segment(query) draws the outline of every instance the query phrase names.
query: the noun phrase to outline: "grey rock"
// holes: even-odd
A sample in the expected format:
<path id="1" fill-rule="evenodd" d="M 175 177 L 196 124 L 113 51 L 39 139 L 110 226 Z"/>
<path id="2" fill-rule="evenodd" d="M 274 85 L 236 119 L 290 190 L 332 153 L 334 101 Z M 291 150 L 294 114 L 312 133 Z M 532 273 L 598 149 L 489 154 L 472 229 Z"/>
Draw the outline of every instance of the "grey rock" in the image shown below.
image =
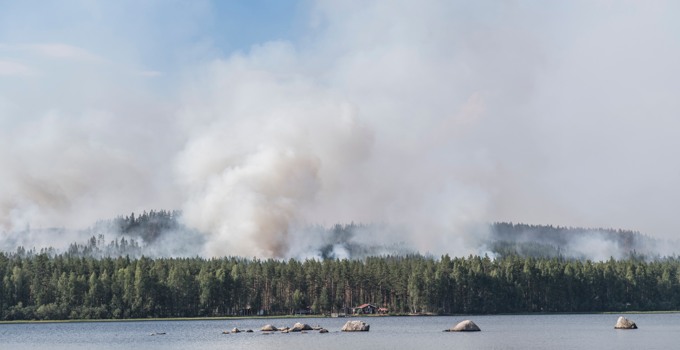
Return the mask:
<path id="1" fill-rule="evenodd" d="M 295 323 L 291 329 L 290 327 L 290 331 L 293 332 L 298 332 L 302 331 L 313 330 L 311 326 L 307 324 L 299 323 Z"/>
<path id="2" fill-rule="evenodd" d="M 352 320 L 354 321 L 349 321 L 344 324 L 341 330 L 342 331 L 346 332 L 363 331 L 369 331 L 370 325 L 362 321 L 356 320 Z"/>
<path id="3" fill-rule="evenodd" d="M 270 332 L 274 331 L 278 331 L 278 328 L 275 327 L 270 324 L 267 324 L 261 328 L 261 331 L 266 331 Z"/>
<path id="4" fill-rule="evenodd" d="M 615 326 L 615 329 L 636 329 L 638 328 L 636 324 L 630 320 L 626 318 L 621 316 L 622 317 L 619 317 Z"/>
<path id="5" fill-rule="evenodd" d="M 465 332 L 476 331 L 480 331 L 480 329 L 475 323 L 470 320 L 465 320 L 457 324 L 452 328 L 446 331 L 455 332 Z"/>

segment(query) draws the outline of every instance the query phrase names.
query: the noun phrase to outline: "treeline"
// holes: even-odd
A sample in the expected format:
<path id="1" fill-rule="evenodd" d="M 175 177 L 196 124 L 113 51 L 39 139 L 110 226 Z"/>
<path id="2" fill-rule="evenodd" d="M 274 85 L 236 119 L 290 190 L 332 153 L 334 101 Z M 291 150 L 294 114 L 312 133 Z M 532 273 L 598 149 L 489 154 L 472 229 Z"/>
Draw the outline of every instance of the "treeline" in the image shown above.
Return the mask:
<path id="1" fill-rule="evenodd" d="M 488 249 L 494 254 L 500 256 L 518 255 L 539 258 L 564 257 L 582 259 L 594 258 L 589 255 L 588 246 L 596 244 L 609 253 L 622 258 L 636 253 L 642 253 L 649 256 L 657 253 L 658 247 L 657 241 L 636 231 L 606 228 L 596 228 L 564 227 L 548 225 L 534 225 L 519 223 L 497 222 L 490 225 L 490 235 L 485 243 Z"/>
<path id="2" fill-rule="evenodd" d="M 49 319 L 88 319 L 290 314 L 302 311 L 323 314 L 343 311 L 363 303 L 388 308 L 391 314 L 412 313 L 454 314 L 459 313 L 571 312 L 637 310 L 680 310 L 680 260 L 673 258 L 651 261 L 633 259 L 598 262 L 561 259 L 541 259 L 513 256 L 497 259 L 475 256 L 464 258 L 433 258 L 416 255 L 401 257 L 376 257 L 359 260 L 265 260 L 236 258 L 204 259 L 200 258 L 132 259 L 124 257 L 99 259 L 61 255 L 51 256 L 47 254 L 27 255 L 0 253 L 0 320 Z"/>
<path id="3" fill-rule="evenodd" d="M 71 257 L 89 257 L 93 258 L 114 257 L 124 256 L 141 257 L 143 253 L 143 246 L 134 239 L 127 239 L 123 237 L 118 238 L 106 243 L 105 235 L 101 234 L 96 237 L 92 236 L 85 244 L 74 243 L 70 244 L 64 255 Z M 23 256 L 36 254 L 32 251 L 22 251 L 23 247 L 19 247 L 18 254 Z M 48 250 L 42 250 L 41 253 L 46 253 L 50 256 L 54 256 L 58 254 L 53 248 Z"/>
<path id="4" fill-rule="evenodd" d="M 135 215 L 134 211 L 129 216 L 119 216 L 111 220 L 100 220 L 96 222 L 90 230 L 94 233 L 99 233 L 103 232 L 108 233 L 114 232 L 120 235 L 139 238 L 146 242 L 152 242 L 158 238 L 165 232 L 175 230 L 187 230 L 179 221 L 181 215 L 181 211 L 175 210 L 152 210 L 150 211 L 144 211 L 140 214 Z"/>

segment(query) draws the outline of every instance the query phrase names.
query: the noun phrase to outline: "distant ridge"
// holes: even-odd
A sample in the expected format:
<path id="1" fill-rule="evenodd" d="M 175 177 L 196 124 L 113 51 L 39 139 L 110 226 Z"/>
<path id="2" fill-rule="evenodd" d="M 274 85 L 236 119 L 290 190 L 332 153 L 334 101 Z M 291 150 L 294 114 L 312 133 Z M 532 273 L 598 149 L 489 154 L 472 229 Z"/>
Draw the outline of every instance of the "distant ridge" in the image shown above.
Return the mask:
<path id="1" fill-rule="evenodd" d="M 657 255 L 656 249 L 659 244 L 657 240 L 635 231 L 609 228 L 598 228 L 564 227 L 548 225 L 533 225 L 520 223 L 496 222 L 491 225 L 490 234 L 487 240 L 487 248 L 494 254 L 502 256 L 515 255 L 530 257 L 554 257 L 589 258 L 595 255 L 605 258 L 609 256 L 619 258 L 637 255 Z"/>
<path id="2" fill-rule="evenodd" d="M 187 257 L 201 255 L 207 235 L 184 225 L 181 210 L 150 210 L 98 221 L 85 230 L 71 231 L 62 228 L 30 229 L 10 235 L 0 247 L 5 251 L 16 251 L 21 255 L 32 253 L 66 254 L 73 256 L 102 258 L 119 256 L 142 257 Z M 655 239 L 636 231 L 610 228 L 587 228 L 505 222 L 496 222 L 488 225 L 483 234 L 468 232 L 457 233 L 475 238 L 468 248 L 481 256 L 501 257 L 512 256 L 543 258 L 562 258 L 588 260 L 622 259 L 631 257 L 652 258 L 675 255 L 676 244 Z M 321 259 L 361 259 L 372 256 L 402 256 L 428 253 L 418 251 L 406 243 L 389 239 L 396 228 L 383 225 L 354 223 L 338 224 L 327 227 L 312 225 L 302 229 L 302 236 L 313 238 L 308 252 Z M 38 245 L 54 236 L 72 237 L 59 248 Z M 387 239 L 370 241 L 362 238 L 376 235 Z M 291 255 L 302 260 L 310 255 Z M 13 241 L 11 237 L 23 239 Z"/>

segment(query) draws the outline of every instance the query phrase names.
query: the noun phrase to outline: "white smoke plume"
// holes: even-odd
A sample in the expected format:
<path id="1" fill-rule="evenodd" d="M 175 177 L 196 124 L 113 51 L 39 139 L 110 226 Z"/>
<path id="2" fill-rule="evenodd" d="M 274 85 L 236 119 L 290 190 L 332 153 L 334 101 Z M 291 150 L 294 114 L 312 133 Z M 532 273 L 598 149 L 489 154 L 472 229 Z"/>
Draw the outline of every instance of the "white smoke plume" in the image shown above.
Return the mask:
<path id="1" fill-rule="evenodd" d="M 28 228 L 84 227 L 99 219 L 151 208 L 182 209 L 186 226 L 206 234 L 201 254 L 275 257 L 316 256 L 319 252 L 307 227 L 351 222 L 380 224 L 388 229 L 362 232 L 351 239 L 364 245 L 403 244 L 423 253 L 473 254 L 492 220 L 590 227 L 621 227 L 671 239 L 675 233 L 674 205 L 680 198 L 680 165 L 675 160 L 679 81 L 677 37 L 680 30 L 671 16 L 678 4 L 659 2 L 654 4 L 573 2 L 568 4 L 476 3 L 449 1 L 305 1 L 301 32 L 293 37 L 259 42 L 236 51 L 223 52 L 212 44 L 219 34 L 208 31 L 213 11 L 211 2 L 179 3 L 177 8 L 151 2 L 143 7 L 132 3 L 76 5 L 60 9 L 91 20 L 51 28 L 52 38 L 26 24 L 47 22 L 19 3 L 8 6 L 0 17 L 0 75 L 0 240 Z M 45 237 L 45 245 L 61 238 Z"/>
<path id="2" fill-rule="evenodd" d="M 480 222 L 485 205 L 482 191 L 477 191 L 455 173 L 455 165 L 440 163 L 446 151 L 441 144 L 451 141 L 448 129 L 405 130 L 401 122 L 416 118 L 427 124 L 450 123 L 449 127 L 457 132 L 456 124 L 468 118 L 478 117 L 483 107 L 479 97 L 474 95 L 444 118 L 426 111 L 416 115 L 409 111 L 371 112 L 375 102 L 351 98 L 337 89 L 338 84 L 329 86 L 309 71 L 305 54 L 284 43 L 271 43 L 254 49 L 246 56 L 236 55 L 226 60 L 215 61 L 201 72 L 184 100 L 182 117 L 191 135 L 176 164 L 186 190 L 191 196 L 183 208 L 187 223 L 210 235 L 209 254 L 233 254 L 244 252 L 259 256 L 287 257 L 296 245 L 304 245 L 305 238 L 291 232 L 318 223 L 329 225 L 338 222 L 385 222 L 398 227 L 387 235 L 372 232 L 374 242 L 406 241 L 421 250 L 428 251 L 443 247 L 463 247 L 459 233 L 465 232 L 471 222 Z"/>

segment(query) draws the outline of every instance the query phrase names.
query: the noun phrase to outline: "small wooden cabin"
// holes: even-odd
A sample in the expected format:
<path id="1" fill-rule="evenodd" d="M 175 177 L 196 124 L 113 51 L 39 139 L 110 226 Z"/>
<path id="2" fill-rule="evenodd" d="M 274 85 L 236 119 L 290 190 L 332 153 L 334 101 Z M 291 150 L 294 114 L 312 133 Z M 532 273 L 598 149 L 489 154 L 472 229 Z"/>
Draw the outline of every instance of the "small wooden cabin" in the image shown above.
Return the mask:
<path id="1" fill-rule="evenodd" d="M 375 306 L 371 304 L 363 304 L 354 308 L 353 309 L 353 313 L 356 314 L 374 314 L 377 312 L 378 308 Z"/>

